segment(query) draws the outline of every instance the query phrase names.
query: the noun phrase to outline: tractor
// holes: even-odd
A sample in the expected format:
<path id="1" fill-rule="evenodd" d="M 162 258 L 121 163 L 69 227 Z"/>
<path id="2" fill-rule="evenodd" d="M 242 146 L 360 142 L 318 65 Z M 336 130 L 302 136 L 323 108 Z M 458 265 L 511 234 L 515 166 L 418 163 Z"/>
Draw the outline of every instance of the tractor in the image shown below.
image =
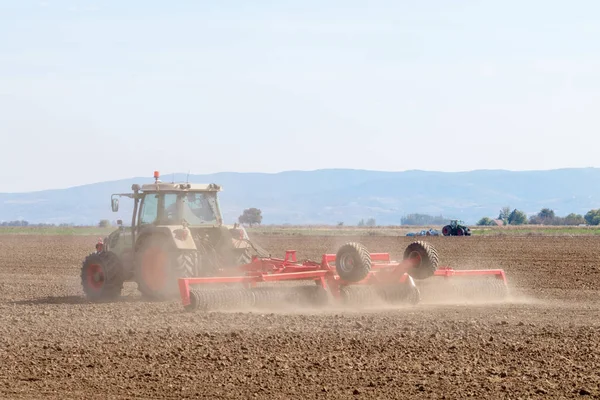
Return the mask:
<path id="1" fill-rule="evenodd" d="M 124 227 L 121 220 L 117 221 L 118 228 L 96 244 L 96 251 L 88 255 L 83 262 L 81 270 L 81 283 L 86 297 L 93 301 L 106 301 L 120 297 L 124 282 L 135 281 L 141 294 L 150 299 L 162 300 L 178 295 L 177 279 L 207 275 L 223 265 L 235 266 L 251 263 L 253 247 L 244 228 L 237 225 L 224 226 L 216 194 L 223 189 L 217 184 L 164 183 L 159 180 L 159 172 L 154 172 L 155 183 L 132 185 L 132 193 L 119 193 L 111 195 L 111 207 L 113 212 L 119 211 L 119 198 L 124 197 L 133 199 L 131 227 Z"/>
<path id="2" fill-rule="evenodd" d="M 442 232 L 443 236 L 471 236 L 471 231 L 469 227 L 465 225 L 463 221 L 459 220 L 451 220 L 449 225 L 443 226 Z"/>

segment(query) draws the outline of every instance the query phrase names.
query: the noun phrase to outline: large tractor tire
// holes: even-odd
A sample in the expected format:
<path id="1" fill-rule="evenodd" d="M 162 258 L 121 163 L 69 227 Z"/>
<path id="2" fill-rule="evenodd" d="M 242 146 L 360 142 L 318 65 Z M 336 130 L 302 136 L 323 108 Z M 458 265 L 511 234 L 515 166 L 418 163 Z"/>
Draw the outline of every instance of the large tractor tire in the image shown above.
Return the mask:
<path id="1" fill-rule="evenodd" d="M 136 252 L 134 264 L 134 277 L 138 285 L 138 289 L 144 296 L 154 300 L 164 300 L 176 297 L 179 293 L 178 288 L 178 278 L 194 277 L 197 273 L 199 259 L 199 255 L 197 251 L 177 250 L 171 243 L 159 236 L 142 239 L 142 244 Z"/>
<path id="2" fill-rule="evenodd" d="M 451 236 L 452 234 L 452 227 L 449 225 L 447 225 L 442 228 L 442 232 L 443 236 Z"/>
<path id="3" fill-rule="evenodd" d="M 413 260 L 414 265 L 409 274 L 411 276 L 415 279 L 423 280 L 430 277 L 434 274 L 438 267 L 439 259 L 436 249 L 428 243 L 421 241 L 412 242 L 405 250 L 404 255 L 405 260 L 409 259 Z"/>
<path id="4" fill-rule="evenodd" d="M 460 227 L 459 226 L 456 230 L 456 236 L 465 236 L 465 232 L 464 228 Z"/>
<path id="5" fill-rule="evenodd" d="M 336 271 L 342 280 L 349 282 L 358 282 L 365 278 L 369 273 L 371 269 L 371 260 L 370 253 L 361 243 L 349 242 L 340 247 L 336 255 Z"/>
<path id="6" fill-rule="evenodd" d="M 109 251 L 104 251 L 99 253 L 93 253 L 87 256 L 82 265 L 81 272 L 81 282 L 84 293 L 89 300 L 96 301 L 108 301 L 113 300 L 119 297 L 123 288 L 124 276 L 121 261 L 117 255 Z"/>
<path id="7" fill-rule="evenodd" d="M 251 263 L 252 261 L 252 256 L 251 252 L 249 248 L 246 248 L 239 256 L 237 262 L 238 265 L 242 265 Z"/>

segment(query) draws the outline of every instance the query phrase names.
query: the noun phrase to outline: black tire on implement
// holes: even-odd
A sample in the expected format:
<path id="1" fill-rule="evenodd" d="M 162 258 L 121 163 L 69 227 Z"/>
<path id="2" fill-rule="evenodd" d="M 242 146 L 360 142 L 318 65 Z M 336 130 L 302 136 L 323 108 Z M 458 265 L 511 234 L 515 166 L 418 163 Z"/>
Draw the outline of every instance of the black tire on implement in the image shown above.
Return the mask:
<path id="1" fill-rule="evenodd" d="M 151 299 L 158 300 L 164 300 L 177 297 L 179 293 L 177 278 L 193 277 L 198 271 L 199 255 L 197 251 L 191 250 L 181 250 L 174 248 L 171 243 L 161 237 L 150 237 L 142 242 L 141 246 L 136 253 L 134 264 L 134 276 L 138 286 L 138 290 L 145 296 Z"/>
<path id="2" fill-rule="evenodd" d="M 105 251 L 100 253 L 92 253 L 86 257 L 82 264 L 81 273 L 81 282 L 84 293 L 89 300 L 96 301 L 101 301 L 114 300 L 120 296 L 123 286 L 124 279 L 122 265 L 120 259 L 116 254 L 109 251 Z"/>
<path id="3" fill-rule="evenodd" d="M 362 244 L 354 242 L 349 242 L 340 247 L 336 255 L 336 270 L 341 279 L 348 282 L 358 282 L 365 278 L 369 273 L 371 269 L 371 259 L 370 254 L 366 248 Z"/>
<path id="4" fill-rule="evenodd" d="M 439 262 L 439 258 L 436 250 L 433 246 L 426 242 L 421 241 L 417 241 L 408 245 L 404 252 L 404 260 L 416 258 L 418 262 L 410 271 L 409 275 L 416 279 L 422 280 L 431 277 L 437 269 Z"/>

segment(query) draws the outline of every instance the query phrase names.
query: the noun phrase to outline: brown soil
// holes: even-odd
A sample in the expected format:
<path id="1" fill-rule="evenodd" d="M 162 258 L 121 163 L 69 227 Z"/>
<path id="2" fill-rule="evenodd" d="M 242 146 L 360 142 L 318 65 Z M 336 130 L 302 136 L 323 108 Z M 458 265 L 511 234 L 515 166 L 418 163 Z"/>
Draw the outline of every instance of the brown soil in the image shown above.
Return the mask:
<path id="1" fill-rule="evenodd" d="M 139 297 L 134 284 L 127 284 L 122 300 L 109 304 L 90 304 L 83 299 L 78 277 L 81 260 L 93 249 L 96 237 L 0 236 L 0 397 L 5 398 L 339 398 L 541 398 L 600 397 L 600 237 L 503 237 L 427 238 L 438 249 L 442 263 L 458 268 L 505 268 L 515 298 L 506 304 L 424 304 L 396 309 L 359 311 L 281 312 L 243 312 L 185 313 L 179 302 L 146 302 Z M 300 258 L 318 259 L 323 252 L 333 252 L 348 238 L 259 236 L 260 244 L 278 254 L 289 248 L 298 249 Z M 366 237 L 358 239 L 372 251 L 389 251 L 399 259 L 409 238 Z"/>

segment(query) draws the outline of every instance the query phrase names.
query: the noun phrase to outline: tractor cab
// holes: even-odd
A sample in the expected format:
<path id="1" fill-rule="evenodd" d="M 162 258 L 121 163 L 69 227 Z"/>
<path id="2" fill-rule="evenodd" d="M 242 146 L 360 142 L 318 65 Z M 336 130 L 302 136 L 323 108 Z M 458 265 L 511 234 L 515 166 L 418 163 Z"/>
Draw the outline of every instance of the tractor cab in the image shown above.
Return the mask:
<path id="1" fill-rule="evenodd" d="M 451 220 L 450 222 L 450 226 L 454 229 L 455 229 L 460 226 L 465 226 L 464 221 L 460 220 Z"/>
<path id="2" fill-rule="evenodd" d="M 220 187 L 209 188 L 211 185 L 169 184 L 159 190 L 145 185 L 141 189 L 139 212 L 136 225 L 139 227 L 145 225 L 183 225 L 192 227 L 207 226 L 221 226 L 222 220 L 216 195 Z"/>
<path id="3" fill-rule="evenodd" d="M 132 193 L 119 193 L 111 195 L 111 206 L 113 212 L 117 212 L 119 208 L 119 197 L 133 198 L 134 202 L 131 224 L 132 243 L 145 233 L 151 232 L 161 228 L 168 227 L 172 230 L 196 231 L 200 228 L 220 228 L 223 224 L 217 197 L 217 192 L 222 191 L 221 186 L 214 184 L 166 183 L 160 181 L 158 171 L 154 172 L 155 183 L 140 185 L 136 184 L 132 185 Z"/>

